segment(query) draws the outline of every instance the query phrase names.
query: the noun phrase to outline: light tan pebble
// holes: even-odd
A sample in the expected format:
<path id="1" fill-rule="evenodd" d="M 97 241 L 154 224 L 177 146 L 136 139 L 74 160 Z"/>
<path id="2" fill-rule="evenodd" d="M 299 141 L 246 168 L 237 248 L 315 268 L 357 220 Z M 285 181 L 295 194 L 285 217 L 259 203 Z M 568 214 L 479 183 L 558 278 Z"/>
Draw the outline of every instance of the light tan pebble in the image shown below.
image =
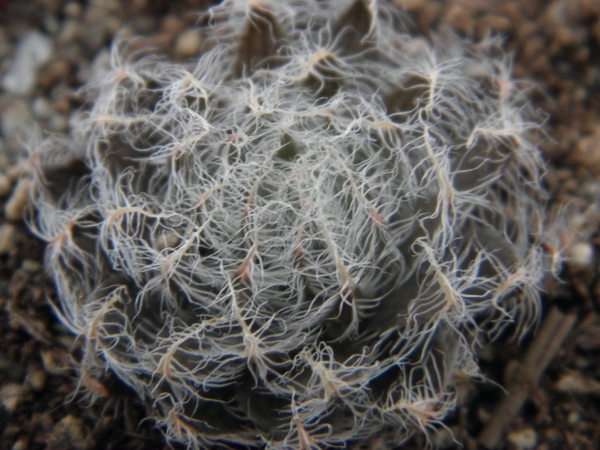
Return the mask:
<path id="1" fill-rule="evenodd" d="M 5 205 L 5 214 L 6 218 L 12 221 L 18 221 L 22 219 L 25 207 L 29 204 L 29 193 L 32 181 L 26 178 L 21 178 L 15 187 L 10 198 Z"/>
<path id="2" fill-rule="evenodd" d="M 0 254 L 7 254 L 11 252 L 14 247 L 15 243 L 14 237 L 16 232 L 16 228 L 13 224 L 5 223 L 0 226 Z"/>
<path id="3" fill-rule="evenodd" d="M 518 450 L 526 450 L 535 448 L 537 444 L 538 439 L 537 434 L 532 428 L 525 428 L 525 429 L 514 431 L 508 434 L 506 438 L 508 442 L 515 446 Z"/>
<path id="4" fill-rule="evenodd" d="M 64 365 L 61 360 L 61 356 L 56 352 L 49 349 L 42 349 L 40 353 L 42 360 L 43 367 L 45 371 L 52 375 L 65 375 L 69 373 L 70 369 Z"/>
<path id="5" fill-rule="evenodd" d="M 160 28 L 162 32 L 170 33 L 175 34 L 179 33 L 185 26 L 185 22 L 181 20 L 181 19 L 174 15 L 169 15 L 164 18 L 161 23 Z"/>
<path id="6" fill-rule="evenodd" d="M 581 417 L 580 413 L 577 411 L 571 411 L 567 417 L 567 421 L 570 425 L 574 425 L 578 423 L 580 421 Z"/>
<path id="7" fill-rule="evenodd" d="M 567 250 L 567 259 L 568 263 L 577 268 L 583 268 L 590 267 L 594 260 L 594 249 L 589 243 L 585 242 L 578 242 L 570 246 Z"/>
<path id="8" fill-rule="evenodd" d="M 61 45 L 68 43 L 74 42 L 80 34 L 80 22 L 76 19 L 69 19 L 64 21 L 61 28 L 58 36 L 56 42 Z"/>
<path id="9" fill-rule="evenodd" d="M 174 55 L 178 58 L 185 58 L 197 56 L 200 52 L 202 41 L 200 31 L 195 28 L 189 28 L 191 29 L 184 30 L 176 39 L 174 47 Z"/>
<path id="10" fill-rule="evenodd" d="M 29 364 L 26 375 L 25 380 L 28 385 L 35 391 L 37 392 L 41 391 L 44 387 L 47 379 L 47 375 L 41 368 L 38 364 Z"/>
<path id="11" fill-rule="evenodd" d="M 26 389 L 20 384 L 16 383 L 10 383 L 3 385 L 0 389 L 0 403 L 8 413 L 14 412 L 23 399 L 26 393 Z"/>
<path id="12" fill-rule="evenodd" d="M 9 177 L 5 175 L 1 174 L 0 175 L 0 197 L 4 197 L 8 195 L 10 192 L 12 188 L 12 183 Z"/>
<path id="13" fill-rule="evenodd" d="M 555 384 L 555 389 L 562 392 L 568 392 L 574 394 L 596 394 L 600 393 L 600 382 L 599 382 L 592 378 L 588 378 L 581 375 L 568 373 L 562 376 Z"/>
<path id="14" fill-rule="evenodd" d="M 33 274 L 41 270 L 42 266 L 40 262 L 36 260 L 32 259 L 24 259 L 21 265 L 21 270 L 29 274 Z"/>
<path id="15" fill-rule="evenodd" d="M 68 448 L 75 450 L 85 450 L 90 447 L 86 436 L 88 432 L 82 420 L 75 415 L 69 414 L 58 422 L 48 437 L 48 446 L 53 449 Z"/>
<path id="16" fill-rule="evenodd" d="M 11 450 L 27 450 L 29 447 L 29 442 L 28 437 L 24 436 L 22 437 L 21 437 L 15 442 L 11 448 Z"/>

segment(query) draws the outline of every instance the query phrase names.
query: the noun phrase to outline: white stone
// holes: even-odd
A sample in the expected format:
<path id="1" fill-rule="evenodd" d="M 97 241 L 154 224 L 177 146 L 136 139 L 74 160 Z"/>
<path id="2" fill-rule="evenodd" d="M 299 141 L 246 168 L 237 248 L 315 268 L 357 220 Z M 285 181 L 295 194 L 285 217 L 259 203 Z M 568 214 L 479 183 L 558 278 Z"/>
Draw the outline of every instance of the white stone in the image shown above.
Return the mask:
<path id="1" fill-rule="evenodd" d="M 52 40 L 43 34 L 34 30 L 26 33 L 20 40 L 16 48 L 12 66 L 2 80 L 2 87 L 8 92 L 19 95 L 27 95 L 31 90 L 35 81 L 35 71 L 38 66 L 49 59 L 52 53 Z"/>
<path id="2" fill-rule="evenodd" d="M 568 250 L 568 261 L 573 265 L 579 267 L 586 267 L 590 266 L 593 262 L 594 258 L 594 249 L 589 243 L 585 242 L 577 242 L 571 246 Z"/>

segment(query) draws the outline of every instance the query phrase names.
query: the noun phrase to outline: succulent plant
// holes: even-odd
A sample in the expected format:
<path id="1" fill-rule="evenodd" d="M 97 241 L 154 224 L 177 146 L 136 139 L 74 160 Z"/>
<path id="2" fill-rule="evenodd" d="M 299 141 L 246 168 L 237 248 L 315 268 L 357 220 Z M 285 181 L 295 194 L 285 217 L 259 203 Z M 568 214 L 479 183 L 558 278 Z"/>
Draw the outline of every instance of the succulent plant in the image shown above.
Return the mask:
<path id="1" fill-rule="evenodd" d="M 167 439 L 196 448 L 237 446 L 308 449 L 352 445 L 376 438 L 384 448 L 398 445 L 417 432 L 434 433 L 456 402 L 454 388 L 457 377 L 479 377 L 475 351 L 480 342 L 496 337 L 508 323 L 525 331 L 538 317 L 544 191 L 540 188 L 541 161 L 527 134 L 539 126 L 529 118 L 524 91 L 512 79 L 498 41 L 489 37 L 473 44 L 448 33 L 428 39 L 408 34 L 402 13 L 387 1 L 230 1 L 207 11 L 203 53 L 197 62 L 181 63 L 139 54 L 123 41 L 114 44 L 111 72 L 90 89 L 95 99 L 91 112 L 77 124 L 77 138 L 65 142 L 49 141 L 33 151 L 31 162 L 35 176 L 37 217 L 32 226 L 48 243 L 46 260 L 57 287 L 59 317 L 85 343 L 79 366 L 82 376 L 110 370 L 146 400 Z"/>

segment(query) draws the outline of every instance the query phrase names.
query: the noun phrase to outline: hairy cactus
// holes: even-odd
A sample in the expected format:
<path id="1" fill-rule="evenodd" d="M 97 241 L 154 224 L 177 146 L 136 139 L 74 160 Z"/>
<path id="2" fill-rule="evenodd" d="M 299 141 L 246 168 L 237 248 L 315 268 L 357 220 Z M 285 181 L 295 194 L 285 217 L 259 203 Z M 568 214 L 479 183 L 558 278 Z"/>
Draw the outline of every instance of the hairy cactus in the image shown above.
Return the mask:
<path id="1" fill-rule="evenodd" d="M 407 34 L 401 13 L 385 1 L 230 0 L 208 11 L 204 31 L 205 50 L 196 64 L 177 63 L 132 52 L 123 42 L 114 45 L 112 72 L 90 89 L 96 93 L 92 112 L 78 124 L 79 137 L 72 147 L 47 141 L 30 158 L 36 177 L 37 232 L 48 242 L 47 261 L 58 290 L 60 319 L 85 342 L 80 368 L 83 375 L 110 369 L 147 401 L 167 438 L 197 448 L 241 445 L 274 448 L 330 448 L 377 438 L 385 447 L 399 444 L 416 432 L 432 433 L 455 404 L 455 376 L 479 376 L 473 351 L 481 339 L 493 338 L 510 322 L 525 330 L 538 316 L 538 286 L 542 273 L 540 242 L 543 192 L 539 183 L 542 164 L 526 133 L 538 125 L 529 121 L 523 93 L 511 79 L 497 42 L 488 38 L 474 45 L 448 34 L 428 40 Z"/>

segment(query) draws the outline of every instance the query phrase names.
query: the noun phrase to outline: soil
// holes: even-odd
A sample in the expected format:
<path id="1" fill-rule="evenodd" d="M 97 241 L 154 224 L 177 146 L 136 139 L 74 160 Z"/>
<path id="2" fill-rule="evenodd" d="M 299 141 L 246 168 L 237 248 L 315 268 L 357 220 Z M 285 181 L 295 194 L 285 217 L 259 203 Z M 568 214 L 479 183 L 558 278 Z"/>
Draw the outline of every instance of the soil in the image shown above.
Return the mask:
<path id="1" fill-rule="evenodd" d="M 513 76 L 527 81 L 529 96 L 545 122 L 545 136 L 533 136 L 548 164 L 545 181 L 549 194 L 547 214 L 558 242 L 548 243 L 548 252 L 562 251 L 559 278 L 547 281 L 543 294 L 544 316 L 537 330 L 523 337 L 508 334 L 479 352 L 480 366 L 487 380 L 462 382 L 459 386 L 460 407 L 447 420 L 432 444 L 444 448 L 484 449 L 483 433 L 499 425 L 498 416 L 508 423 L 506 429 L 495 430 L 502 436 L 494 448 L 519 449 L 600 449 L 600 145 L 600 0 L 392 0 L 407 10 L 415 33 L 427 35 L 450 25 L 460 36 L 479 39 L 489 32 L 502 37 L 513 64 Z M 24 132 L 8 126 L 14 117 L 24 123 L 35 117 L 38 127 L 49 133 L 69 132 L 68 117 L 87 105 L 78 91 L 117 32 L 125 28 L 125 34 L 142 36 L 139 44 L 157 46 L 177 60 L 195 55 L 193 30 L 197 16 L 210 2 L 202 0 L 77 0 L 0 1 L 0 75 L 9 71 L 17 43 L 27 30 L 39 30 L 55 44 L 51 58 L 36 69 L 34 86 L 23 96 L 0 90 L 0 209 L 4 212 L 0 220 L 0 450 L 57 450 L 126 449 L 145 450 L 169 448 L 133 392 L 109 373 L 101 380 L 76 376 L 72 362 L 76 339 L 57 319 L 51 306 L 55 301 L 55 292 L 43 266 L 44 245 L 29 232 L 22 217 L 28 211 L 22 183 L 18 181 L 24 170 L 19 158 Z M 426 443 L 417 438 L 403 448 L 423 448 Z M 525 402 L 519 409 L 515 394 L 523 391 Z M 554 341 L 539 341 L 544 332 Z M 50 107 L 50 114 L 42 114 L 42 106 Z M 543 351 L 535 355 L 536 342 Z"/>

